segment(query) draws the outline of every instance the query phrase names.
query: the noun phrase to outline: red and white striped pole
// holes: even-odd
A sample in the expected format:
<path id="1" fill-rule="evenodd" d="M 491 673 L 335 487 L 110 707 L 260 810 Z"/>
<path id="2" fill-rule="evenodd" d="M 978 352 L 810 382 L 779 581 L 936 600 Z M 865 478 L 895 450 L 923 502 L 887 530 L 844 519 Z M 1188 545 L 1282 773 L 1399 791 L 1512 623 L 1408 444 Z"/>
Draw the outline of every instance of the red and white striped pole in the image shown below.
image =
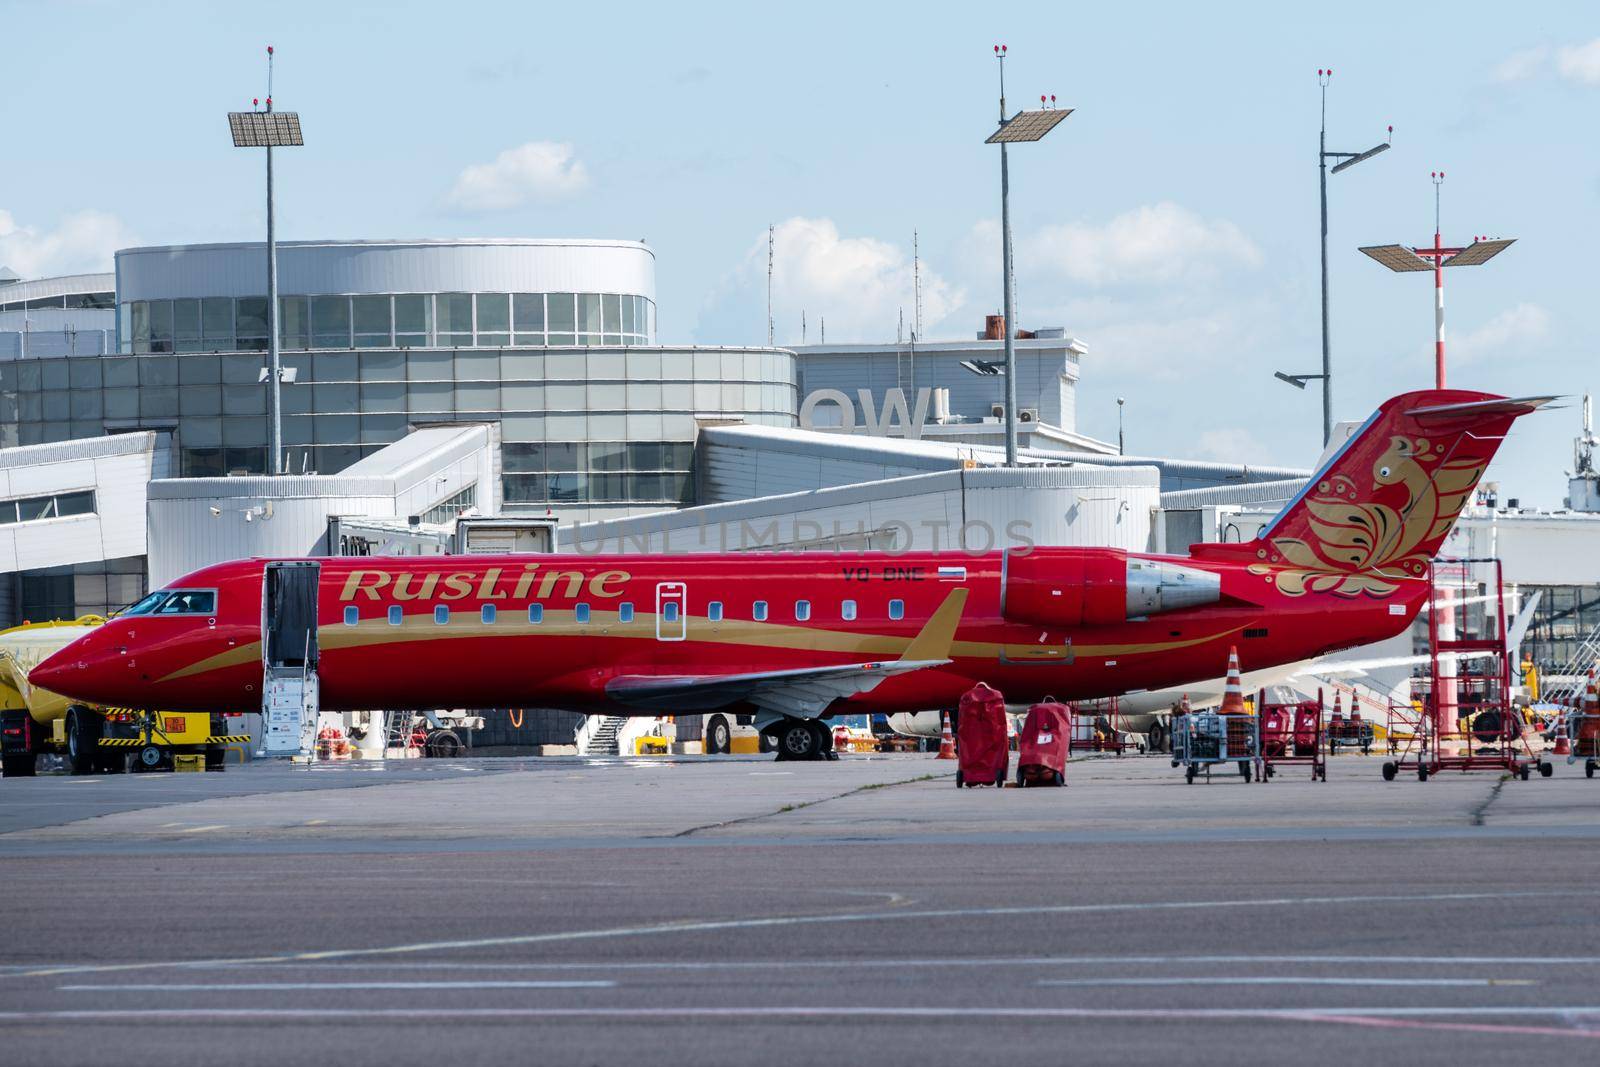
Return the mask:
<path id="1" fill-rule="evenodd" d="M 1436 388 L 1443 390 L 1446 384 L 1444 320 L 1444 297 L 1442 275 L 1442 267 L 1444 263 L 1440 218 L 1440 187 L 1444 178 L 1444 171 L 1439 171 L 1432 175 L 1436 191 L 1436 229 L 1433 261 L 1434 267 L 1436 298 Z"/>

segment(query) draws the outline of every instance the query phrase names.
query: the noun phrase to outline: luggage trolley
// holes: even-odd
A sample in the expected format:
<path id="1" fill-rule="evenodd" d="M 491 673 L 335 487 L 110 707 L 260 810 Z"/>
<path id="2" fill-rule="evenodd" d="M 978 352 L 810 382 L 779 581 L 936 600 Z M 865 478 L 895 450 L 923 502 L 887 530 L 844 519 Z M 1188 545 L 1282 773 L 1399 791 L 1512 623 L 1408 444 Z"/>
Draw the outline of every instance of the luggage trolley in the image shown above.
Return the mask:
<path id="1" fill-rule="evenodd" d="M 1501 563 L 1496 557 L 1430 560 L 1429 573 L 1433 602 L 1428 614 L 1429 640 L 1429 674 L 1413 680 L 1413 695 L 1420 705 L 1410 737 L 1403 745 L 1391 745 L 1396 757 L 1382 766 L 1384 780 L 1394 780 L 1402 771 L 1414 771 L 1421 782 L 1445 770 L 1504 772 L 1528 780 L 1535 765 L 1546 778 L 1554 771 L 1548 761 L 1536 760 L 1525 734 L 1523 720 L 1512 699 L 1510 658 L 1506 646 L 1506 618 Z M 1390 736 L 1399 724 L 1391 713 Z"/>
<path id="2" fill-rule="evenodd" d="M 1222 714 L 1208 710 L 1188 713 L 1173 720 L 1172 767 L 1185 766 L 1185 780 L 1191 784 L 1202 770 L 1209 782 L 1212 768 L 1221 764 L 1236 763 L 1240 775 L 1248 782 L 1260 775 L 1260 723 L 1255 715 Z"/>
<path id="3" fill-rule="evenodd" d="M 1316 699 L 1284 703 L 1268 703 L 1265 689 L 1258 691 L 1256 705 L 1258 712 L 1260 751 L 1264 780 L 1274 777 L 1278 766 L 1301 765 L 1310 767 L 1312 780 L 1326 781 L 1326 755 L 1324 749 L 1324 718 L 1325 708 L 1323 692 L 1319 687 Z"/>

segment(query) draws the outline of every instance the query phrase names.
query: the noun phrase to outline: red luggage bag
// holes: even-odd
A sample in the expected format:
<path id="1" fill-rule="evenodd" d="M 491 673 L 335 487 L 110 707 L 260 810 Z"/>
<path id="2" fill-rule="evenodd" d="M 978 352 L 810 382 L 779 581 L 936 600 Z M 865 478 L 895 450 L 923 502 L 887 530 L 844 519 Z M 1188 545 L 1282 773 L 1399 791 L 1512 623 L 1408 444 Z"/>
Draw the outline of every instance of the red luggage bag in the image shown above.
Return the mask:
<path id="1" fill-rule="evenodd" d="M 980 683 L 961 697 L 958 705 L 957 746 L 958 769 L 955 780 L 958 787 L 985 784 L 1004 785 L 1009 769 L 1009 743 L 1004 701 L 1001 692 Z"/>
<path id="2" fill-rule="evenodd" d="M 1067 706 L 1048 700 L 1030 708 L 1019 735 L 1017 786 L 1040 785 L 1064 786 L 1065 766 L 1069 751 L 1072 717 Z"/>
<path id="3" fill-rule="evenodd" d="M 1267 760 L 1287 757 L 1289 741 L 1292 731 L 1290 709 L 1285 707 L 1273 707 L 1262 710 L 1260 726 L 1262 753 Z"/>

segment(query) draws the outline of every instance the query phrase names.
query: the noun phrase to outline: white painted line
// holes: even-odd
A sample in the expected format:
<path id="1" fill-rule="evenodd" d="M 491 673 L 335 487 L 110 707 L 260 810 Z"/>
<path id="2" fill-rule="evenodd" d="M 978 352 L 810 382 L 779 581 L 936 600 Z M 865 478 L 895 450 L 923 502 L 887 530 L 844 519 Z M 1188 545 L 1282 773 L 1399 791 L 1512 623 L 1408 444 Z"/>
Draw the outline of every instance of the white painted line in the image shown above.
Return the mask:
<path id="1" fill-rule="evenodd" d="M 1527 986 L 1539 984 L 1535 981 L 1507 979 L 1430 979 L 1416 978 L 1276 976 L 1263 977 L 1185 976 L 1166 976 L 1162 977 L 1128 978 L 1044 979 L 1037 982 L 1038 986 L 1065 987 L 1139 986 L 1170 986 L 1193 985 L 1220 986 L 1249 985 L 1283 985 L 1441 987 Z"/>
<path id="2" fill-rule="evenodd" d="M 1075 967 L 1105 965 L 1153 965 L 1277 964 L 1490 966 L 1503 967 L 1600 966 L 1600 956 L 1544 957 L 1501 957 L 1296 955 L 1197 955 L 1189 956 L 1085 956 L 977 957 L 774 960 L 703 960 L 615 962 L 441 961 L 409 961 L 302 963 L 284 960 L 199 962 L 183 965 L 190 968 L 251 968 L 338 969 L 485 970 L 616 971 L 637 970 L 696 970 L 899 969 L 956 967 Z M 18 970 L 35 965 L 13 965 L 2 970 Z"/>
<path id="3" fill-rule="evenodd" d="M 182 833 L 191 834 L 208 832 L 216 830 L 226 829 L 226 824 L 213 824 L 192 827 L 179 831 Z"/>
<path id="4" fill-rule="evenodd" d="M 1600 1016 L 1600 1005 L 1522 1007 L 1497 1004 L 1443 1007 L 1274 1008 L 1107 1008 L 862 1005 L 818 1006 L 749 1005 L 667 1007 L 631 1004 L 612 1007 L 528 1008 L 524 1007 L 451 1009 L 451 1017 L 480 1018 L 658 1018 L 678 1020 L 689 1018 L 904 1018 L 923 1019 L 990 1018 L 1034 1020 L 1131 1019 L 1143 1022 L 1200 1019 L 1249 1019 L 1315 1022 L 1332 1022 L 1414 1018 L 1558 1017 Z M 169 1020 L 179 1023 L 215 1019 L 219 1021 L 271 1018 L 416 1019 L 415 1008 L 360 1008 L 176 1007 L 139 1009 L 91 1009 L 0 1012 L 0 1023 L 29 1023 L 64 1020 L 88 1021 Z M 1572 1030 L 1563 1035 L 1600 1040 L 1600 1029 Z"/>
<path id="5" fill-rule="evenodd" d="M 1439 903 L 1554 898 L 1569 902 L 1575 898 L 1600 896 L 1600 889 L 1585 890 L 1388 894 L 1184 901 L 1134 901 L 1092 904 L 898 910 L 715 920 L 686 920 L 627 927 L 561 931 L 491 938 L 422 942 L 374 948 L 338 949 L 286 954 L 200 960 L 174 960 L 43 968 L 22 972 L 9 977 L 41 977 L 75 973 L 107 973 L 142 969 L 226 964 L 302 962 L 498 947 L 739 930 L 764 930 L 785 927 L 934 919 L 1018 917 L 1022 916 L 1205 911 L 1209 909 L 1245 909 L 1372 904 Z"/>
<path id="6" fill-rule="evenodd" d="M 123 985 L 103 984 L 65 985 L 56 987 L 62 991 L 85 992 L 161 991 L 168 992 L 248 991 L 394 990 L 503 989 L 581 989 L 614 988 L 618 982 L 607 980 L 489 980 L 481 981 L 294 982 L 285 983 L 127 984 Z"/>

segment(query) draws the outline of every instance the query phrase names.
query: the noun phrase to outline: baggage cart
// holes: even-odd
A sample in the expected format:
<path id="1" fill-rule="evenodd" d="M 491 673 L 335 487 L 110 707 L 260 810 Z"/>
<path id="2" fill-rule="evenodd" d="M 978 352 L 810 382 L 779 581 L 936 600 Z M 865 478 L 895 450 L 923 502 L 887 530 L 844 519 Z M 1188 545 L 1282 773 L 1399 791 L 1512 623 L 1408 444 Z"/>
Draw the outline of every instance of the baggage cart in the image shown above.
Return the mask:
<path id="1" fill-rule="evenodd" d="M 1071 728 L 1069 751 L 1112 752 L 1120 757 L 1129 744 L 1126 733 L 1122 727 L 1122 718 L 1117 697 L 1111 697 L 1107 702 L 1095 701 L 1091 708 L 1077 703 L 1068 706 Z"/>
<path id="2" fill-rule="evenodd" d="M 1029 709 L 1019 734 L 1017 780 L 1017 786 L 1042 785 L 1064 786 L 1065 782 L 1065 766 L 1069 752 L 1072 715 L 1066 706 L 1048 698 Z"/>
<path id="3" fill-rule="evenodd" d="M 1594 778 L 1600 767 L 1600 711 L 1593 708 L 1575 708 L 1568 713 L 1566 727 L 1570 748 L 1567 761 L 1570 765 L 1580 759 L 1584 760 L 1584 769 L 1586 778 Z"/>
<path id="4" fill-rule="evenodd" d="M 1002 694 L 982 682 L 961 696 L 958 706 L 956 735 L 958 767 L 955 780 L 957 786 L 993 785 L 1003 787 L 1008 776 L 1009 756 L 1008 719 Z"/>
<path id="5" fill-rule="evenodd" d="M 1254 715 L 1222 715 L 1210 710 L 1190 713 L 1174 719 L 1172 766 L 1184 766 L 1186 781 L 1190 783 L 1203 771 L 1208 781 L 1214 767 L 1225 764 L 1236 764 L 1240 775 L 1248 782 L 1258 776 L 1260 745 L 1259 722 Z"/>
<path id="6" fill-rule="evenodd" d="M 1299 765 L 1310 767 L 1312 780 L 1326 781 L 1326 759 L 1323 743 L 1324 695 L 1320 688 L 1315 700 L 1273 703 L 1267 702 L 1265 689 L 1258 691 L 1257 700 L 1261 765 L 1264 780 L 1272 778 L 1280 766 Z"/>

